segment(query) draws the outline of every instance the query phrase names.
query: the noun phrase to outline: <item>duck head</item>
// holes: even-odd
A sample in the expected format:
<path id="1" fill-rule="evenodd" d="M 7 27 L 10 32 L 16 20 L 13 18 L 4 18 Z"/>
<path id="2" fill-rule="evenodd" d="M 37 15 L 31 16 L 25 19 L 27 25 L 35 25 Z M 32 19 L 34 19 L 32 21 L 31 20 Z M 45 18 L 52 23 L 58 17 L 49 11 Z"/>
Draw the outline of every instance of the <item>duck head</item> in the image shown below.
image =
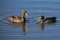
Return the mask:
<path id="1" fill-rule="evenodd" d="M 22 17 L 27 16 L 28 16 L 28 14 L 26 10 L 22 10 Z"/>
<path id="2" fill-rule="evenodd" d="M 43 23 L 45 18 L 43 17 L 45 16 L 41 16 L 38 18 L 38 22 L 39 22 Z"/>

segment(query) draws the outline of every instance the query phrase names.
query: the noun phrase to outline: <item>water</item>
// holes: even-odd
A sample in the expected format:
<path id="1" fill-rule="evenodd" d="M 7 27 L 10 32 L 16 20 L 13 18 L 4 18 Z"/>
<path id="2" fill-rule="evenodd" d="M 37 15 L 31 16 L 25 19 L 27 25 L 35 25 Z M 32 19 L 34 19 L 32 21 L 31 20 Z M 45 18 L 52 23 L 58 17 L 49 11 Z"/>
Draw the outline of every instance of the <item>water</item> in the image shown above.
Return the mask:
<path id="1" fill-rule="evenodd" d="M 60 40 L 60 0 L 0 0 L 0 40 Z M 23 10 L 27 10 L 27 11 L 29 15 L 30 16 L 26 17 L 27 23 L 26 21 L 26 25 L 22 26 L 20 23 L 20 25 L 12 24 L 8 21 L 8 16 L 13 15 L 21 15 L 21 11 Z M 41 27 L 37 24 L 36 23 L 38 19 L 39 15 L 40 16 L 43 15 L 46 17 L 56 16 L 57 18 L 57 22 L 53 24 L 44 24 L 44 27 Z"/>

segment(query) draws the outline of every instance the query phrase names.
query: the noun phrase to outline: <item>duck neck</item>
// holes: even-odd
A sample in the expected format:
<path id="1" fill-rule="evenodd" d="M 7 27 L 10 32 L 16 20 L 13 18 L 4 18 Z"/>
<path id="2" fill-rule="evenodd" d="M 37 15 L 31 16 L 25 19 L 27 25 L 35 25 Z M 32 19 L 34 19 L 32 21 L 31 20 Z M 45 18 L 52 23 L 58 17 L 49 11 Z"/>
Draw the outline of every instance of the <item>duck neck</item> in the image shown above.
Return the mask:
<path id="1" fill-rule="evenodd" d="M 41 23 L 44 23 L 44 19 L 41 19 Z"/>
<path id="2" fill-rule="evenodd" d="M 25 16 L 22 12 L 22 18 L 26 17 Z"/>
<path id="3" fill-rule="evenodd" d="M 23 18 L 26 16 L 22 15 L 22 19 Z"/>
<path id="4" fill-rule="evenodd" d="M 22 18 L 25 22 L 25 15 L 22 14 Z"/>

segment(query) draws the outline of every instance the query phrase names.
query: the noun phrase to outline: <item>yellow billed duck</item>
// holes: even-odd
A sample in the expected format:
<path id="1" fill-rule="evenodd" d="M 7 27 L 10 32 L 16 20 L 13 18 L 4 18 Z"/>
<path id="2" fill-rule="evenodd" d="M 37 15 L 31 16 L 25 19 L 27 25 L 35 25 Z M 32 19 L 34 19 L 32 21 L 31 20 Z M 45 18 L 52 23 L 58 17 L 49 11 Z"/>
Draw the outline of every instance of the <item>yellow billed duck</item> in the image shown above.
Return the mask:
<path id="1" fill-rule="evenodd" d="M 27 11 L 23 10 L 22 11 L 22 16 L 9 16 L 8 19 L 9 21 L 14 22 L 21 23 L 26 21 L 25 16 L 25 15 L 28 16 Z"/>
<path id="2" fill-rule="evenodd" d="M 45 19 L 44 16 L 41 16 L 38 21 L 39 23 L 39 21 L 42 22 L 48 23 L 52 23 L 56 22 L 56 17 L 49 17 Z"/>

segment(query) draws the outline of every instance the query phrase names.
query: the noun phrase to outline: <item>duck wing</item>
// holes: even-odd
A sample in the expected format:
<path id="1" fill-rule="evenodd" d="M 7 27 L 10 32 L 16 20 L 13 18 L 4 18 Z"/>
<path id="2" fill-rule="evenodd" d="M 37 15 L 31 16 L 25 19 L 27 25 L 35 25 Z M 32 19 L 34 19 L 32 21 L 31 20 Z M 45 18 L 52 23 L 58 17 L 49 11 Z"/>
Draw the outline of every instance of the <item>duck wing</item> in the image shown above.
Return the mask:
<path id="1" fill-rule="evenodd" d="M 45 19 L 45 21 L 48 20 L 56 20 L 56 17 L 49 17 Z"/>

